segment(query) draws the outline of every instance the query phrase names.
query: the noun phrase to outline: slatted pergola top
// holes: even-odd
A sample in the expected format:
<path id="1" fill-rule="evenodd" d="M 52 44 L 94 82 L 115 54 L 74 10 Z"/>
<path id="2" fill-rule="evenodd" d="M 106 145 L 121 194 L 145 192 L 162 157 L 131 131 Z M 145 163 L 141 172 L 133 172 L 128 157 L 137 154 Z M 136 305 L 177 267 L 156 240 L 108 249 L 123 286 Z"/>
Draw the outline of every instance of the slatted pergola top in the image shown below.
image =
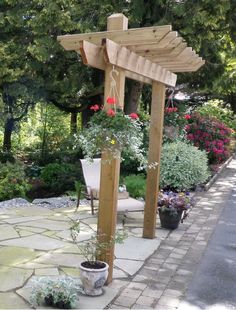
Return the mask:
<path id="1" fill-rule="evenodd" d="M 164 26 L 158 26 L 124 30 L 119 30 L 91 33 L 67 35 L 59 36 L 58 39 L 60 43 L 65 49 L 69 51 L 73 50 L 77 51 L 81 51 L 81 42 L 84 41 L 97 45 L 97 47 L 101 47 L 102 41 L 104 39 L 108 39 L 116 43 L 121 47 L 124 47 L 138 55 L 172 72 L 189 72 L 196 71 L 206 62 L 194 52 L 191 47 L 187 47 L 186 42 L 180 37 L 176 31 L 172 31 L 172 27 L 169 25 Z"/>

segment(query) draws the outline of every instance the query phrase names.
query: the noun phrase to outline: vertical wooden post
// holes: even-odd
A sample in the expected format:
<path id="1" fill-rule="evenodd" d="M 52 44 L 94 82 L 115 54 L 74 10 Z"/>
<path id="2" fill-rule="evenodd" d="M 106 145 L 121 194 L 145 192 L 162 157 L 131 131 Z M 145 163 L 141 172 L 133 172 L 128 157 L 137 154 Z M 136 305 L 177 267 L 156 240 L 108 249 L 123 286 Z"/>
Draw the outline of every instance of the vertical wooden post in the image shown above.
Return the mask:
<path id="1" fill-rule="evenodd" d="M 146 199 L 146 203 L 145 205 L 144 216 L 143 237 L 151 239 L 155 237 L 156 218 L 157 206 L 157 200 L 159 188 L 160 161 L 161 155 L 162 142 L 163 122 L 164 115 L 165 95 L 165 85 L 158 82 L 153 82 L 152 89 L 151 117 L 150 126 L 149 144 L 148 163 L 150 164 L 156 162 L 159 164 L 155 169 L 148 169 L 147 176 Z"/>
<path id="2" fill-rule="evenodd" d="M 120 159 L 113 159 L 109 162 L 105 160 L 110 159 L 110 154 L 107 152 L 103 152 L 102 156 L 101 173 L 99 200 L 98 223 L 98 231 L 99 239 L 103 242 L 110 242 L 114 235 L 116 230 L 117 210 L 117 204 L 119 180 L 120 166 Z M 128 28 L 128 19 L 122 14 L 114 14 L 108 17 L 107 30 L 124 30 Z M 122 108 L 124 104 L 124 96 L 125 74 L 122 70 L 116 68 L 120 75 L 114 77 L 116 80 L 117 91 L 119 95 L 120 105 Z M 112 282 L 114 254 L 114 246 L 106 251 L 106 255 L 102 257 L 109 265 L 109 273 L 107 283 Z M 107 64 L 105 70 L 105 79 L 104 100 L 105 102 L 110 92 L 111 82 L 110 73 L 112 69 L 111 65 Z"/>

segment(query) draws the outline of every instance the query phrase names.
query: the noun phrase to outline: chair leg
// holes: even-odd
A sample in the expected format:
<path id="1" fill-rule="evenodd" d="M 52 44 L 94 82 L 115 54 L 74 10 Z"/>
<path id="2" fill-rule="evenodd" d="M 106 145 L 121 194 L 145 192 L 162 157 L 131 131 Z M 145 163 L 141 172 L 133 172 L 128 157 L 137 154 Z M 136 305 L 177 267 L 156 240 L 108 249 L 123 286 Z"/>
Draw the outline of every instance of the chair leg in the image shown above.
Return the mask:
<path id="1" fill-rule="evenodd" d="M 93 216 L 94 214 L 94 200 L 92 192 L 90 197 L 91 201 L 91 212 Z"/>
<path id="2" fill-rule="evenodd" d="M 75 212 L 77 212 L 80 205 L 80 201 L 81 191 L 79 191 L 77 195 L 77 200 Z"/>

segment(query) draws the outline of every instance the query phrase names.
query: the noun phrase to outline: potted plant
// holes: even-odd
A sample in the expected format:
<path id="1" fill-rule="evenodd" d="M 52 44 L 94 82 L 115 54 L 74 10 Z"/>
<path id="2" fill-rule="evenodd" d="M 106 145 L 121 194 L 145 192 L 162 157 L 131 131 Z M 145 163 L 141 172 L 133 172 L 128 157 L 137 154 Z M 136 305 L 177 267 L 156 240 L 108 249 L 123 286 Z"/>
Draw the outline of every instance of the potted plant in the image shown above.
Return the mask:
<path id="1" fill-rule="evenodd" d="M 161 223 L 161 227 L 171 229 L 176 229 L 181 221 L 182 222 L 187 216 L 190 209 L 194 204 L 195 203 L 193 198 L 191 198 L 189 193 L 187 192 L 176 193 L 172 192 L 162 192 L 159 194 L 158 201 L 158 209 Z"/>
<path id="2" fill-rule="evenodd" d="M 108 151 L 112 158 L 120 158 L 120 152 L 123 150 L 128 152 L 131 157 L 137 159 L 142 166 L 146 162 L 142 150 L 143 138 L 142 125 L 137 114 L 132 113 L 126 116 L 120 107 L 115 97 L 108 97 L 105 106 L 101 108 L 97 104 L 90 107 L 94 114 L 91 118 L 87 126 L 77 138 L 77 140 L 86 158 L 92 159 L 103 151 Z"/>
<path id="3" fill-rule="evenodd" d="M 34 307 L 41 306 L 47 306 L 62 309 L 68 309 L 77 308 L 77 303 L 79 300 L 78 293 L 81 289 L 80 285 L 77 280 L 70 277 L 62 277 L 53 279 L 49 277 L 40 277 L 34 279 L 32 283 L 32 290 L 30 298 L 30 302 Z"/>
<path id="4" fill-rule="evenodd" d="M 76 244 L 79 250 L 79 254 L 83 256 L 85 260 L 79 265 L 80 271 L 80 276 L 83 288 L 84 294 L 91 296 L 100 296 L 103 292 L 103 287 L 107 279 L 109 266 L 106 262 L 98 260 L 98 257 L 102 255 L 114 245 L 114 243 L 122 243 L 126 235 L 124 231 L 120 232 L 117 232 L 114 238 L 111 238 L 110 242 L 100 242 L 101 234 L 99 237 L 97 234 L 87 241 L 82 242 L 78 242 L 78 238 L 80 230 L 80 226 L 79 222 L 73 222 L 71 228 L 71 234 L 73 242 Z"/>

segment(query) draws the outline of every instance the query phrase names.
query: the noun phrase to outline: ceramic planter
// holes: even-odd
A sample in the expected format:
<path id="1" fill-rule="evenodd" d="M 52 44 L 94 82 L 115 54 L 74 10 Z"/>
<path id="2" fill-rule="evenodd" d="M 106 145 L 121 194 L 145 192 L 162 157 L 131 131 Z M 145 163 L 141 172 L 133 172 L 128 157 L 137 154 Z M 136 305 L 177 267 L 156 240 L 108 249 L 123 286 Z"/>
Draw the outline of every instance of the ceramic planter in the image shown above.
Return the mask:
<path id="1" fill-rule="evenodd" d="M 102 294 L 103 293 L 103 289 L 102 289 L 107 279 L 108 275 L 108 268 L 109 268 L 108 264 L 104 262 L 98 261 L 94 267 L 94 269 L 92 263 L 88 268 L 88 262 L 82 262 L 79 267 L 80 269 L 80 276 L 85 294 L 91 296 L 98 296 Z"/>

